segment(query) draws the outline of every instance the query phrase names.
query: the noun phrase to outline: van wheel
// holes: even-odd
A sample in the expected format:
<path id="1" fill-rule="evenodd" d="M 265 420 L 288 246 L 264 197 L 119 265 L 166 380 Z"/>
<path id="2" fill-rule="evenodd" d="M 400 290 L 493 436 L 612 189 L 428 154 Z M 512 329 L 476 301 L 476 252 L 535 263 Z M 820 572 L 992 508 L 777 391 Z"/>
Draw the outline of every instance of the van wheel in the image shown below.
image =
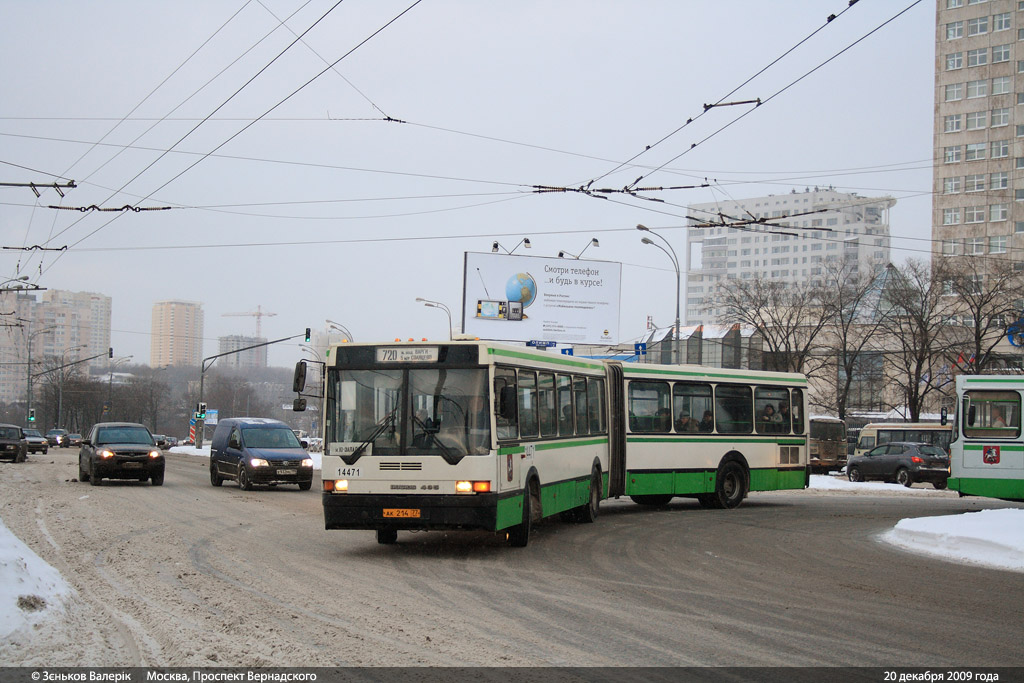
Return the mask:
<path id="1" fill-rule="evenodd" d="M 248 475 L 247 471 L 244 465 L 239 468 L 237 479 L 237 482 L 240 489 L 246 491 L 251 491 L 253 487 Z"/>
<path id="2" fill-rule="evenodd" d="M 311 481 L 307 482 L 299 482 L 298 486 L 301 491 L 307 491 L 311 489 L 312 483 Z"/>
<path id="3" fill-rule="evenodd" d="M 224 480 L 219 474 L 215 465 L 211 463 L 210 468 L 210 477 L 211 485 L 215 487 L 220 487 Z"/>

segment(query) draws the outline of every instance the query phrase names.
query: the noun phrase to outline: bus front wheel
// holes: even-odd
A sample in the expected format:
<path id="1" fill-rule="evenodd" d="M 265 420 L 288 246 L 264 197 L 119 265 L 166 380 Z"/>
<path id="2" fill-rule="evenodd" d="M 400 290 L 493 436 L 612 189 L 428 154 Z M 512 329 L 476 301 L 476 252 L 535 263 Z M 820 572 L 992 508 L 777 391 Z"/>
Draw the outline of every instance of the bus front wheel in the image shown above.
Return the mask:
<path id="1" fill-rule="evenodd" d="M 532 522 L 532 509 L 533 487 L 534 482 L 530 481 L 524 490 L 523 495 L 523 500 L 522 519 L 521 523 L 509 528 L 507 537 L 509 545 L 513 547 L 526 547 L 530 538 Z"/>
<path id="2" fill-rule="evenodd" d="M 393 544 L 397 542 L 397 530 L 391 529 L 380 529 L 376 531 L 376 539 L 379 544 Z"/>
<path id="3" fill-rule="evenodd" d="M 589 495 L 587 504 L 579 507 L 576 511 L 575 521 L 582 523 L 592 523 L 596 521 L 598 515 L 600 498 L 602 489 L 602 482 L 600 471 L 595 468 L 592 473 L 589 489 Z"/>

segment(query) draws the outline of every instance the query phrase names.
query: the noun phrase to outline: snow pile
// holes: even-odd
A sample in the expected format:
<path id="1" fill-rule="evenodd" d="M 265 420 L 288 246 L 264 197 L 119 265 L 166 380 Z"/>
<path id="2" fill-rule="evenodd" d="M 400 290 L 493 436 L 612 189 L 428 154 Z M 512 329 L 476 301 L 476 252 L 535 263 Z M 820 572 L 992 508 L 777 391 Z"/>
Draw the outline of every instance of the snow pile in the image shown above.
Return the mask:
<path id="1" fill-rule="evenodd" d="M 10 532 L 0 521 L 0 638 L 4 638 L 21 628 L 38 622 L 62 610 L 64 598 L 73 592 L 60 573 L 40 558 L 19 539 Z"/>
<path id="2" fill-rule="evenodd" d="M 811 475 L 809 489 L 834 490 L 846 493 L 858 493 L 862 494 L 879 493 L 900 493 L 912 495 L 928 495 L 937 491 L 929 484 L 925 484 L 926 488 L 909 488 L 901 485 L 874 481 L 868 482 L 850 482 L 845 476 L 841 478 L 832 476 L 820 475 Z"/>
<path id="3" fill-rule="evenodd" d="M 881 535 L 882 540 L 911 551 L 938 556 L 944 559 L 1024 572 L 1024 509 L 997 509 L 954 515 L 921 518 L 903 519 L 891 530 Z"/>

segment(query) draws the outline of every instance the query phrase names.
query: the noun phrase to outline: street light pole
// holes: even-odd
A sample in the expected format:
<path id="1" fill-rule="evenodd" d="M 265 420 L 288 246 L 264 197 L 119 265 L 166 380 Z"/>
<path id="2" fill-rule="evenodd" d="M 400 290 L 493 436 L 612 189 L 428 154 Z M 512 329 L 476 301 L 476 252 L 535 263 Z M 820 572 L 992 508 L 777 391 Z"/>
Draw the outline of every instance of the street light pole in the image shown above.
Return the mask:
<path id="1" fill-rule="evenodd" d="M 348 336 L 348 341 L 354 341 L 354 337 L 348 329 L 343 325 L 334 321 L 329 320 L 325 320 L 329 327 L 334 329 Z"/>
<path id="2" fill-rule="evenodd" d="M 439 308 L 447 314 L 449 321 L 449 340 L 452 340 L 453 336 L 452 330 L 453 328 L 453 323 L 450 309 L 444 304 L 440 302 L 429 300 L 419 297 L 417 297 L 415 301 L 423 303 L 427 307 Z"/>
<path id="3" fill-rule="evenodd" d="M 637 224 L 636 229 L 652 234 L 662 240 L 668 248 L 667 250 L 647 237 L 642 238 L 642 243 L 652 245 L 662 250 L 670 259 L 674 267 L 676 274 L 676 311 L 673 348 L 676 364 L 681 364 L 681 357 L 679 344 L 680 340 L 680 310 L 681 276 L 679 261 L 677 255 L 669 242 L 662 236 L 641 224 Z"/>
<path id="4" fill-rule="evenodd" d="M 62 405 L 62 400 L 63 386 L 65 379 L 65 373 L 64 369 L 67 365 L 65 355 L 70 351 L 78 351 L 86 347 L 86 345 L 81 345 L 64 351 L 61 355 L 61 365 L 59 369 L 58 396 L 58 408 L 55 427 L 61 425 Z"/>
<path id="5" fill-rule="evenodd" d="M 128 356 L 113 360 L 109 365 L 108 394 L 107 407 L 108 405 L 108 418 L 112 416 L 113 413 L 112 408 L 112 377 L 114 368 L 121 363 L 133 359 L 133 354 Z"/>

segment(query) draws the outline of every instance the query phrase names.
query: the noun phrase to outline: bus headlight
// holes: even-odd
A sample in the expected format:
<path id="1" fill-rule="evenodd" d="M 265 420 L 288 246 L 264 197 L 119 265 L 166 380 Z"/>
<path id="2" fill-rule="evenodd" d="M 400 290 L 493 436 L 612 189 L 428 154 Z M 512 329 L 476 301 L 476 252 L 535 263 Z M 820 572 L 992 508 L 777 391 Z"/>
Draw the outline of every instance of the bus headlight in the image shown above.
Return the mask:
<path id="1" fill-rule="evenodd" d="M 457 481 L 455 485 L 456 493 L 485 493 L 490 491 L 490 481 Z"/>

